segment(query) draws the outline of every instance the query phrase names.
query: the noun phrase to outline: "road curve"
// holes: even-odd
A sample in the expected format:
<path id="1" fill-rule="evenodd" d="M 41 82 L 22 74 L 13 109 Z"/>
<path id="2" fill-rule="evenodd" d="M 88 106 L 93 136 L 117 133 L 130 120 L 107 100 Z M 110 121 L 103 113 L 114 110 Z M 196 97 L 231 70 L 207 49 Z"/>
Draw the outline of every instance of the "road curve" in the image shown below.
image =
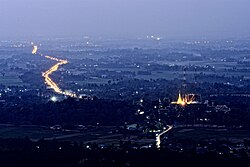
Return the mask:
<path id="1" fill-rule="evenodd" d="M 168 128 L 166 130 L 161 133 L 156 135 L 156 147 L 159 148 L 160 148 L 161 140 L 161 138 L 160 140 L 161 136 L 170 131 L 173 127 L 174 126 L 168 125 L 167 124 Z"/>
<path id="2" fill-rule="evenodd" d="M 52 88 L 56 93 L 65 95 L 71 97 L 75 98 L 79 98 L 76 94 L 68 91 L 64 91 L 60 89 L 57 83 L 51 79 L 50 75 L 58 70 L 59 67 L 68 63 L 68 62 L 69 61 L 60 59 L 50 56 L 44 56 L 45 58 L 58 62 L 54 65 L 48 70 L 42 73 L 43 78 L 44 76 L 45 83 L 48 87 Z M 37 54 L 38 48 L 38 46 L 34 45 L 33 47 L 32 54 Z M 42 56 L 42 54 L 39 55 Z"/>

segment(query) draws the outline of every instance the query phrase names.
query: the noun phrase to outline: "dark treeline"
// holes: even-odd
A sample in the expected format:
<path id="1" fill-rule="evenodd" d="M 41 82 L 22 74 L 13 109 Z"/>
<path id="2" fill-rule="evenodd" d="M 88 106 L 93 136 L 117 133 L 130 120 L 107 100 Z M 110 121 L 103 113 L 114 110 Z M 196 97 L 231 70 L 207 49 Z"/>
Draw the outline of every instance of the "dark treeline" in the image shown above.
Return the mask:
<path id="1" fill-rule="evenodd" d="M 94 100 L 77 100 L 69 98 L 65 100 L 56 102 L 34 103 L 33 101 L 37 101 L 39 100 L 31 97 L 27 98 L 23 98 L 13 97 L 8 99 L 8 103 L 2 104 L 0 103 L 0 124 L 31 125 L 39 125 L 52 126 L 58 124 L 66 128 L 70 128 L 76 125 L 84 125 L 119 126 L 124 125 L 125 122 L 130 123 L 141 123 L 145 121 L 144 116 L 139 116 L 135 115 L 136 111 L 140 107 L 136 101 L 107 100 L 94 98 Z M 224 110 L 225 109 L 218 110 L 214 107 L 203 105 L 188 106 L 185 108 L 185 112 L 181 112 L 181 116 L 177 118 L 176 115 L 180 114 L 175 107 L 169 107 L 169 102 L 165 105 L 166 109 L 162 114 L 164 115 L 159 115 L 158 110 L 153 107 L 159 105 L 158 101 L 145 100 L 142 109 L 145 111 L 146 115 L 151 115 L 152 118 L 156 118 L 160 117 L 164 120 L 166 124 L 171 124 L 175 121 L 182 124 L 207 124 L 224 125 L 230 128 L 242 126 L 241 127 L 249 130 L 250 126 L 250 116 L 249 107 L 247 104 L 250 98 L 241 97 L 219 96 L 211 98 L 211 101 L 216 103 L 213 105 L 224 104 L 222 100 L 226 100 L 226 104 L 232 109 Z M 210 120 L 206 122 L 202 122 L 198 120 L 205 118 Z"/>
<path id="2" fill-rule="evenodd" d="M 101 125 L 113 125 L 122 124 L 126 121 L 132 121 L 135 108 L 132 104 L 127 102 L 110 100 L 99 100 L 99 99 L 87 101 L 88 100 L 79 100 L 79 101 L 69 98 L 63 101 L 54 103 L 50 102 L 43 104 L 35 104 L 31 102 L 23 103 L 22 102 L 17 105 L 6 105 L 0 106 L 0 123 L 22 124 L 43 125 L 51 125 L 60 124 L 66 127 L 75 125 L 80 124 L 96 125 L 98 123 Z"/>

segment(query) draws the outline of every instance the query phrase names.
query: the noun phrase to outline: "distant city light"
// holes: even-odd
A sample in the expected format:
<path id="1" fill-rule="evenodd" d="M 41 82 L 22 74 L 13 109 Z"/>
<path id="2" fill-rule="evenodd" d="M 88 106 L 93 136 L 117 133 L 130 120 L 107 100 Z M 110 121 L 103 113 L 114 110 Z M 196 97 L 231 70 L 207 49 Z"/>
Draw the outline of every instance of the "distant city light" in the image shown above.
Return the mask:
<path id="1" fill-rule="evenodd" d="M 56 102 L 58 100 L 56 96 L 52 96 L 50 99 L 51 101 Z"/>
<path id="2" fill-rule="evenodd" d="M 33 47 L 32 54 L 36 54 L 38 49 L 38 48 L 35 44 Z"/>
<path id="3" fill-rule="evenodd" d="M 140 111 L 139 114 L 142 115 L 144 114 L 144 111 Z"/>

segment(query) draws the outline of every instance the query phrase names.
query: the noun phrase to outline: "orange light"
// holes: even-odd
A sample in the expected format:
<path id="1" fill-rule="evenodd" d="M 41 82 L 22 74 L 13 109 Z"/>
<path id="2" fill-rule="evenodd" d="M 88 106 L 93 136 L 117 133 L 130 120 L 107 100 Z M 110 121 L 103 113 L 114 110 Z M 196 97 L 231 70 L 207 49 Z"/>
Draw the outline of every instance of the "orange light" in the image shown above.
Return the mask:
<path id="1" fill-rule="evenodd" d="M 187 105 L 192 104 L 194 99 L 194 95 L 190 96 L 192 97 L 190 99 L 186 94 L 185 97 L 181 97 L 183 96 L 181 94 L 179 90 L 178 100 L 176 102 L 172 102 L 172 104 L 177 104 L 183 106 Z"/>
<path id="2" fill-rule="evenodd" d="M 57 93 L 61 94 L 75 98 L 79 98 L 81 97 L 76 97 L 78 96 L 74 93 L 72 93 L 68 91 L 62 91 L 57 84 L 57 83 L 54 82 L 50 77 L 50 75 L 54 72 L 58 70 L 59 66 L 67 64 L 69 62 L 66 60 L 64 60 L 49 56 L 45 56 L 45 58 L 55 61 L 57 61 L 58 62 L 54 65 L 48 70 L 42 73 L 42 77 L 43 76 L 45 80 L 45 84 L 46 84 L 50 87 Z M 38 49 L 38 47 L 37 46 L 33 46 L 32 54 L 36 54 Z"/>

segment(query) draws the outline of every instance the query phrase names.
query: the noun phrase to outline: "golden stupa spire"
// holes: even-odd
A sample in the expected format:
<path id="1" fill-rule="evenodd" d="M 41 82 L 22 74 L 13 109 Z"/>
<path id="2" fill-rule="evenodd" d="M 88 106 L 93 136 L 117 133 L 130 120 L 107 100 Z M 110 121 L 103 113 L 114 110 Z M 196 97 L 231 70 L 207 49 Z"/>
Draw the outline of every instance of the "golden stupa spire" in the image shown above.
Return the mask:
<path id="1" fill-rule="evenodd" d="M 172 104 L 176 104 L 184 106 L 192 103 L 193 101 L 194 96 L 193 95 L 190 99 L 186 94 L 185 97 L 182 97 L 180 90 L 179 92 L 178 98 L 177 102 L 172 102 Z"/>
<path id="2" fill-rule="evenodd" d="M 176 103 L 181 105 L 185 105 L 186 104 L 185 99 L 182 98 L 180 91 L 179 90 L 179 94 L 178 99 Z"/>
<path id="3" fill-rule="evenodd" d="M 177 99 L 177 104 L 181 104 L 183 102 L 180 91 L 179 90 L 178 101 Z"/>

